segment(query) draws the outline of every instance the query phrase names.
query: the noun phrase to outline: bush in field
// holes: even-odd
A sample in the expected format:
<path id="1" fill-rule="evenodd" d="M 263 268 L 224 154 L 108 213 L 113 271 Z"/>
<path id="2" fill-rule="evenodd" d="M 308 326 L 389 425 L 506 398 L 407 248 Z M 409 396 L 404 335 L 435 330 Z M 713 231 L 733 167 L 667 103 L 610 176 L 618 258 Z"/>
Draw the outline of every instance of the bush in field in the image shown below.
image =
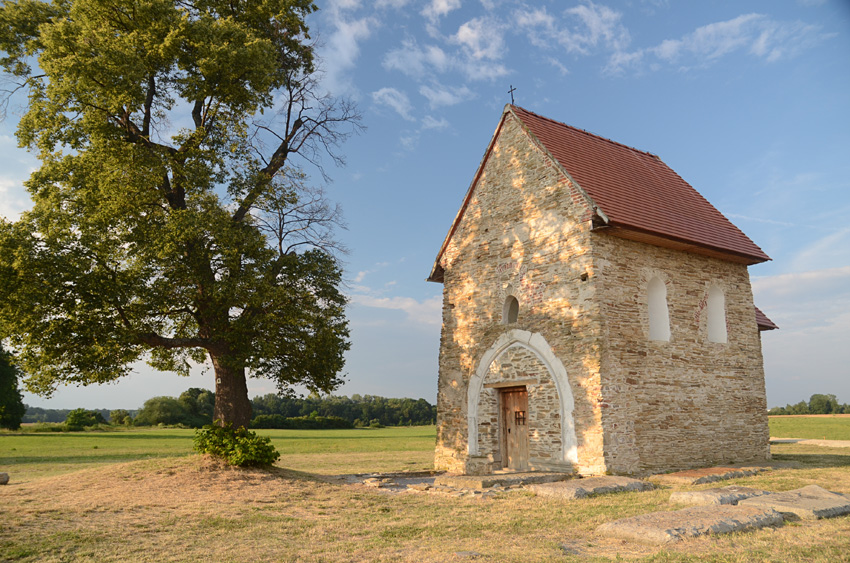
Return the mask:
<path id="1" fill-rule="evenodd" d="M 105 418 L 98 412 L 81 408 L 77 408 L 69 412 L 64 425 L 70 430 L 80 431 L 84 428 L 106 423 Z"/>
<path id="2" fill-rule="evenodd" d="M 168 425 L 175 425 L 183 423 L 187 415 L 185 408 L 178 400 L 172 397 L 161 396 L 152 398 L 147 400 L 137 414 L 134 423 L 137 426 L 154 426 L 159 424 Z"/>
<path id="3" fill-rule="evenodd" d="M 133 422 L 132 418 L 130 414 L 127 410 L 123 409 L 118 409 L 110 411 L 110 423 L 114 425 L 131 425 Z"/>
<path id="4" fill-rule="evenodd" d="M 200 453 L 206 453 L 222 459 L 231 465 L 240 466 L 265 466 L 273 464 L 280 456 L 267 437 L 262 437 L 242 427 L 235 429 L 229 423 L 223 426 L 215 424 L 208 425 L 196 431 L 194 439 L 194 449 Z"/>

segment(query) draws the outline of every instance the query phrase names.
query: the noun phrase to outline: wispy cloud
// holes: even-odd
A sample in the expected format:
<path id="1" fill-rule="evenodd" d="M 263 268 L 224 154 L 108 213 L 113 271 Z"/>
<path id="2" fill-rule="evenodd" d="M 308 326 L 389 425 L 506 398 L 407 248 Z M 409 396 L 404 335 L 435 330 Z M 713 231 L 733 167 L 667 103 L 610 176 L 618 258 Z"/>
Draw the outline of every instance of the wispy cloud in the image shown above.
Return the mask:
<path id="1" fill-rule="evenodd" d="M 825 264 L 850 264 L 850 227 L 846 227 L 821 238 L 810 244 L 797 253 L 792 262 L 792 269 L 799 271 L 813 269 Z"/>
<path id="2" fill-rule="evenodd" d="M 411 114 L 412 106 L 406 94 L 394 88 L 386 87 L 372 93 L 372 99 L 376 104 L 386 106 L 393 110 L 404 119 L 410 121 L 416 120 Z"/>
<path id="3" fill-rule="evenodd" d="M 401 47 L 390 51 L 384 56 L 383 65 L 387 70 L 397 70 L 410 77 L 421 80 L 426 78 L 434 72 L 441 73 L 449 69 L 452 64 L 449 57 L 445 51 L 436 45 L 426 45 L 421 47 L 414 40 L 405 40 Z"/>
<path id="4" fill-rule="evenodd" d="M 441 322 L 442 298 L 437 296 L 421 301 L 408 297 L 377 297 L 366 295 L 355 295 L 351 297 L 351 301 L 358 306 L 402 311 L 407 315 L 407 319 L 416 323 L 430 325 L 439 325 Z"/>
<path id="5" fill-rule="evenodd" d="M 349 93 L 354 89 L 350 73 L 355 68 L 360 52 L 360 43 L 370 37 L 374 29 L 379 25 L 378 20 L 371 16 L 359 18 L 352 17 L 350 12 L 360 7 L 360 2 L 356 0 L 336 0 L 331 2 L 324 13 L 329 22 L 329 26 L 332 30 L 321 50 L 322 67 L 325 73 L 323 84 L 328 91 L 335 95 L 341 95 Z"/>
<path id="6" fill-rule="evenodd" d="M 423 96 L 428 100 L 429 104 L 432 109 L 444 106 L 450 106 L 455 105 L 463 101 L 467 101 L 473 97 L 473 93 L 467 86 L 457 87 L 448 87 L 437 84 L 433 84 L 429 86 L 425 85 L 421 86 L 419 92 Z"/>
<path id="7" fill-rule="evenodd" d="M 606 70 L 612 73 L 620 73 L 626 70 L 642 70 L 646 68 L 659 68 L 663 65 L 686 69 L 706 66 L 734 53 L 744 53 L 770 63 L 793 56 L 833 35 L 823 32 L 822 27 L 801 22 L 781 22 L 761 14 L 745 14 L 729 20 L 707 24 L 680 38 L 664 40 L 656 46 L 630 52 L 620 49 L 611 55 Z"/>
<path id="8" fill-rule="evenodd" d="M 433 24 L 438 20 L 453 11 L 461 7 L 461 0 L 430 0 L 422 11 L 421 14 Z"/>
<path id="9" fill-rule="evenodd" d="M 622 13 L 602 5 L 588 2 L 563 11 L 563 17 L 558 17 L 549 13 L 545 7 L 531 9 L 527 7 L 514 12 L 514 19 L 519 28 L 525 32 L 530 42 L 535 46 L 546 49 L 556 48 L 563 49 L 572 54 L 588 55 L 599 49 L 606 51 L 622 51 L 630 43 L 630 34 L 622 23 Z"/>
<path id="10" fill-rule="evenodd" d="M 467 56 L 475 60 L 487 59 L 492 60 L 502 59 L 507 51 L 503 35 L 506 28 L 503 24 L 491 17 L 479 17 L 471 20 L 461 25 L 456 34 L 452 37 L 452 41 L 462 46 Z"/>

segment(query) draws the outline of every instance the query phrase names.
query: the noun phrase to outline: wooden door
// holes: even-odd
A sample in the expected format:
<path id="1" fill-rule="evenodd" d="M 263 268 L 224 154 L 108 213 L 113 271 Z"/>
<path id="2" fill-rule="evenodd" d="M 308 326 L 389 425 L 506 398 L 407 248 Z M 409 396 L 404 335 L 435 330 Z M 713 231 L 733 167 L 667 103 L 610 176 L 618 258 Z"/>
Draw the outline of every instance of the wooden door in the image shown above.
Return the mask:
<path id="1" fill-rule="evenodd" d="M 528 394 L 526 386 L 503 389 L 500 394 L 502 427 L 502 464 L 504 468 L 516 470 L 526 470 L 528 466 L 528 433 L 527 426 Z"/>

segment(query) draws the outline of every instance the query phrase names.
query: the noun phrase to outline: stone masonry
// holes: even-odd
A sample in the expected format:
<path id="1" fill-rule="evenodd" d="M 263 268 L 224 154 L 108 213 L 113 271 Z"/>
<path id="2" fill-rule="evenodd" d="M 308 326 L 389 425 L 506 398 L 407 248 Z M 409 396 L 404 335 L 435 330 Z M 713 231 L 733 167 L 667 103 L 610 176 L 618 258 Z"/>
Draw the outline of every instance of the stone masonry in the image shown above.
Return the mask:
<path id="1" fill-rule="evenodd" d="M 476 177 L 467 206 L 441 255 L 439 266 L 444 270 L 443 319 L 439 367 L 436 468 L 459 474 L 482 474 L 501 468 L 498 389 L 517 381 L 528 388 L 528 458 L 530 469 L 636 475 L 722 463 L 754 462 L 770 458 L 761 347 L 746 264 L 624 239 L 593 228 L 594 212 L 586 196 L 543 148 L 534 142 L 514 115 L 507 112 Z M 655 276 L 666 285 L 670 341 L 649 340 L 648 283 Z M 709 342 L 704 309 L 710 287 L 719 287 L 725 296 L 727 343 Z M 504 323 L 503 308 L 509 295 L 520 303 L 517 322 Z"/>

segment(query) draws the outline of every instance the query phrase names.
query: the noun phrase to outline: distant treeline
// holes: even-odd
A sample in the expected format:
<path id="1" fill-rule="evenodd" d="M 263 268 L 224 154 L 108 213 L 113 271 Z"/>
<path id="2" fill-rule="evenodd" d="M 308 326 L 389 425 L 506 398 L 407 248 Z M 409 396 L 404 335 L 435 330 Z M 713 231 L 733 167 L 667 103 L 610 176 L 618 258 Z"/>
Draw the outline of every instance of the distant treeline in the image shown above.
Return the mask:
<path id="1" fill-rule="evenodd" d="M 356 426 L 400 426 L 431 425 L 436 423 L 436 407 L 424 399 L 396 398 L 388 398 L 370 395 L 337 396 L 296 398 L 284 397 L 272 394 L 252 398 L 254 417 L 277 414 L 287 418 L 318 416 L 323 417 L 335 417 L 346 420 Z"/>
<path id="2" fill-rule="evenodd" d="M 365 395 L 293 398 L 270 394 L 252 399 L 253 411 L 252 428 L 349 428 L 353 426 L 369 426 L 430 425 L 436 422 L 436 407 L 423 399 L 416 400 L 408 398 L 399 399 Z M 212 422 L 214 399 L 214 393 L 205 389 L 191 388 L 177 397 L 154 397 L 147 400 L 141 409 L 128 411 L 122 410 L 94 409 L 88 412 L 99 414 L 108 423 L 139 426 L 168 425 L 181 425 L 189 427 L 199 427 Z M 28 406 L 23 423 L 64 423 L 73 409 L 49 409 Z"/>
<path id="3" fill-rule="evenodd" d="M 836 395 L 830 394 L 816 394 L 811 396 L 808 402 L 802 401 L 793 405 L 789 404 L 784 407 L 777 407 L 771 408 L 768 412 L 769 415 L 794 415 L 817 414 L 850 414 L 850 404 L 839 404 Z"/>
<path id="4" fill-rule="evenodd" d="M 22 420 L 23 423 L 37 423 L 41 422 L 60 423 L 65 422 L 69 413 L 75 409 L 48 409 L 26 405 L 26 412 Z M 105 420 L 109 420 L 110 409 L 91 409 L 95 412 L 99 413 Z M 133 413 L 136 411 L 129 411 Z"/>

